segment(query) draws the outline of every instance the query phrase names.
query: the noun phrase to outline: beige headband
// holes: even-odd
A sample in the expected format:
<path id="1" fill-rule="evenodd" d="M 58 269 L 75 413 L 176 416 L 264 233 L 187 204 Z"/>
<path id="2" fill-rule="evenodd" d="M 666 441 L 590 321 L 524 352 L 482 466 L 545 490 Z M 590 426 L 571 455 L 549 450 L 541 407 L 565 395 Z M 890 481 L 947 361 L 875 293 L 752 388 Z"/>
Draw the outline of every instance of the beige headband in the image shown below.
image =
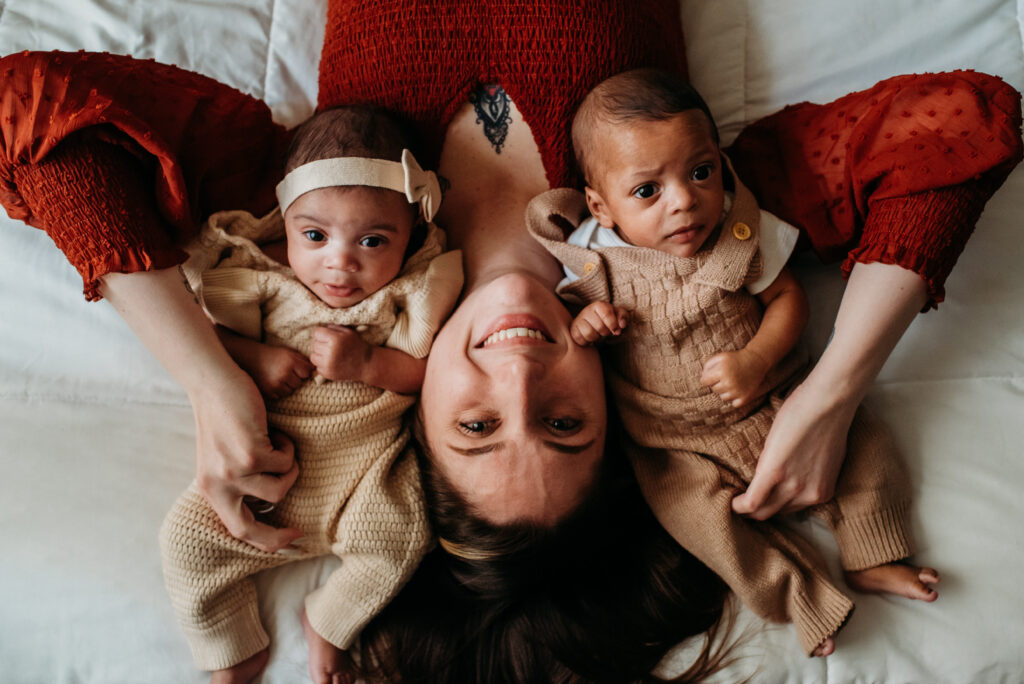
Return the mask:
<path id="1" fill-rule="evenodd" d="M 440 185 L 435 173 L 421 168 L 410 151 L 404 149 L 401 163 L 377 159 L 354 157 L 342 157 L 319 160 L 302 165 L 292 170 L 275 188 L 282 215 L 300 195 L 313 190 L 328 187 L 363 185 L 388 189 L 403 193 L 410 203 L 419 204 L 422 215 L 426 221 L 431 221 L 437 212 L 441 199 Z"/>

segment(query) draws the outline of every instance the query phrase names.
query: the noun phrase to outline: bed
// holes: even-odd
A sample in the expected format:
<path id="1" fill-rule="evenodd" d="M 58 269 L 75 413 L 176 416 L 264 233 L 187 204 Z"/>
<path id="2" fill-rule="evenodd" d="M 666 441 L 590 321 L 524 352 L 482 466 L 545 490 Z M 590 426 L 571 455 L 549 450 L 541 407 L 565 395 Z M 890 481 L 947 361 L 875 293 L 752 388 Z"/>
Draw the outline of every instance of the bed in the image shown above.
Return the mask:
<path id="1" fill-rule="evenodd" d="M 193 666 L 163 590 L 156 536 L 163 514 L 192 477 L 194 425 L 185 396 L 106 303 L 85 304 L 78 276 L 43 233 L 0 215 L 0 639 L 0 681 L 15 683 L 173 683 L 206 681 Z M 1024 261 L 1024 240 L 1017 224 L 1024 209 L 1024 169 L 1017 169 L 989 204 L 947 287 L 947 301 L 936 311 L 917 318 L 881 373 L 866 401 L 891 423 L 913 474 L 916 498 L 914 518 L 922 562 L 941 568 L 944 576 L 936 604 L 863 595 L 828 659 L 804 658 L 792 627 L 765 625 L 744 610 L 738 628 L 748 634 L 720 681 L 789 682 L 1024 682 L 1024 593 L 1016 579 L 1024 561 L 1024 309 L 1024 284 L 1014 276 Z M 1024 90 L 1023 0 L 681 0 L 692 78 L 708 99 L 728 143 L 746 123 L 801 100 L 826 101 L 895 74 L 965 68 L 987 71 Z M 293 126 L 311 114 L 316 97 L 316 68 L 323 29 L 325 0 L 0 0 L 0 55 L 24 49 L 101 50 L 151 58 L 205 73 L 266 101 L 284 125 Z M 327 558 L 261 574 L 261 611 L 274 641 L 264 684 L 307 681 L 305 644 L 299 623 L 300 599 L 327 576 L 336 560 Z M 812 295 L 812 319 L 806 338 L 813 352 L 822 350 L 844 285 L 836 269 L 803 255 L 796 270 Z M 836 570 L 836 552 L 826 531 L 806 521 L 799 526 L 822 546 Z M 667 673 L 686 665 L 695 646 L 685 643 L 662 663 Z"/>

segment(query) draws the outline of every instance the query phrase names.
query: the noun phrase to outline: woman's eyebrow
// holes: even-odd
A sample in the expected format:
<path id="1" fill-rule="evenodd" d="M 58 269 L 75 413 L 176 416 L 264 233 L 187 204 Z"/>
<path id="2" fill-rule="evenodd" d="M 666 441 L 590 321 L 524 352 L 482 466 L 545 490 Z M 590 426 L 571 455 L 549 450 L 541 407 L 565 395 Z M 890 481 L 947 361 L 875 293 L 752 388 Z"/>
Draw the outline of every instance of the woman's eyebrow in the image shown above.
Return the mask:
<path id="1" fill-rule="evenodd" d="M 451 444 L 446 445 L 448 448 L 455 452 L 465 456 L 474 456 L 493 452 L 502 449 L 505 445 L 505 441 L 498 441 L 485 445 L 469 448 L 461 448 Z"/>
<path id="2" fill-rule="evenodd" d="M 465 456 L 474 456 L 494 452 L 502 449 L 506 446 L 504 441 L 500 441 L 470 448 L 464 448 L 458 447 L 452 444 L 446 446 L 453 451 Z M 578 454 L 587 450 L 595 443 L 596 439 L 592 439 L 580 445 L 573 445 L 551 440 L 543 440 L 544 445 L 561 453 L 570 454 Z"/>
<path id="3" fill-rule="evenodd" d="M 595 443 L 596 439 L 590 439 L 592 440 L 579 445 L 572 445 L 550 440 L 544 440 L 544 445 L 562 453 L 569 454 L 578 454 L 583 452 L 590 448 Z"/>

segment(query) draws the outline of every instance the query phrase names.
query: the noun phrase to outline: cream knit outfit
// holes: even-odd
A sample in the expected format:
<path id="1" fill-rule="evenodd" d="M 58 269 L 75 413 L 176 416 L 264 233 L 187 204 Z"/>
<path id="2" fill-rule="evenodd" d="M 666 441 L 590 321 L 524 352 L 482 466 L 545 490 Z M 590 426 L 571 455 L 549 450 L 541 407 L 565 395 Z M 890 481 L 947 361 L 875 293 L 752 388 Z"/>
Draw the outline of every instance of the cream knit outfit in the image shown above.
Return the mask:
<path id="1" fill-rule="evenodd" d="M 608 380 L 631 441 L 627 448 L 643 493 L 659 520 L 678 542 L 721 576 L 745 603 L 766 620 L 794 622 L 803 646 L 808 653 L 843 625 L 853 603 L 833 585 L 822 558 L 805 540 L 776 520 L 757 522 L 732 513 L 731 502 L 749 483 L 777 408 L 805 364 L 796 352 L 783 360 L 768 378 L 776 389 L 758 406 L 736 409 L 699 383 L 704 362 L 715 354 L 744 347 L 758 329 L 762 315 L 761 303 L 743 287 L 761 274 L 758 246 L 759 210 L 751 194 L 737 181 L 734 206 L 699 254 L 685 260 L 653 249 L 628 246 L 593 250 L 565 243 L 565 237 L 588 216 L 584 197 L 574 190 L 552 190 L 534 199 L 527 211 L 528 229 L 546 248 L 581 278 L 560 288 L 560 294 L 577 302 L 608 301 L 632 311 L 630 321 L 620 340 L 608 345 Z M 849 434 L 848 452 L 833 500 L 815 509 L 833 528 L 845 570 L 864 569 L 906 557 L 912 552 L 908 518 L 910 484 L 903 466 L 885 428 L 859 411 Z"/>
<path id="2" fill-rule="evenodd" d="M 264 649 L 270 641 L 259 620 L 253 574 L 284 563 L 334 553 L 342 564 L 305 602 L 306 614 L 317 633 L 339 648 L 348 648 L 361 628 L 390 601 L 411 575 L 431 541 L 419 473 L 402 418 L 415 399 L 356 382 L 325 382 L 319 377 L 285 399 L 268 403 L 268 426 L 287 434 L 294 442 L 300 477 L 266 520 L 271 525 L 301 528 L 305 535 L 296 554 L 265 553 L 231 536 L 193 484 L 179 499 L 164 522 L 160 535 L 166 585 L 198 666 L 209 671 L 229 667 Z M 252 338 L 309 354 L 313 327 L 329 323 L 354 327 L 368 343 L 396 348 L 420 358 L 427 356 L 434 334 L 455 304 L 463 282 L 459 252 L 443 253 L 443 233 L 431 224 L 424 245 L 407 260 L 396 280 L 350 308 L 331 309 L 295 279 L 290 269 L 266 257 L 257 245 L 283 237 L 283 223 L 277 210 L 260 220 L 244 212 L 225 212 L 212 217 L 191 249 L 185 272 L 214 320 Z"/>

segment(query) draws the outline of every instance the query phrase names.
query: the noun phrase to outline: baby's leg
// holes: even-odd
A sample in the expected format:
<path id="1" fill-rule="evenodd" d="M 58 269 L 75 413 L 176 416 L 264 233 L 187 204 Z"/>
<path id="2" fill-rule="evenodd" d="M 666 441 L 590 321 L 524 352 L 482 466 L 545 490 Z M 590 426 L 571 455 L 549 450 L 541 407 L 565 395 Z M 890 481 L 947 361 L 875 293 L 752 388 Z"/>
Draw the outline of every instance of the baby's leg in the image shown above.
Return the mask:
<path id="1" fill-rule="evenodd" d="M 848 585 L 857 592 L 867 593 L 890 594 L 923 601 L 931 602 L 937 599 L 938 595 L 932 585 L 940 581 L 939 573 L 932 568 L 916 566 L 900 562 L 894 562 L 858 571 L 845 571 L 845 578 Z"/>
<path id="2" fill-rule="evenodd" d="M 302 613 L 302 623 L 309 650 L 309 668 L 311 677 L 314 684 L 341 684 L 354 681 L 349 665 L 351 661 L 347 653 L 333 645 L 322 637 L 314 630 L 306 616 L 305 609 Z"/>
<path id="3" fill-rule="evenodd" d="M 939 574 L 934 569 L 916 566 L 903 561 L 914 551 L 910 536 L 909 508 L 911 487 L 908 474 L 886 426 L 862 408 L 857 412 L 850 430 L 847 459 L 840 477 L 834 501 L 822 506 L 817 512 L 833 526 L 840 549 L 846 580 L 851 589 L 866 593 L 884 593 L 931 602 L 938 597 L 932 585 L 939 581 Z"/>
<path id="4" fill-rule="evenodd" d="M 806 541 L 772 521 L 761 522 L 749 520 L 733 513 L 731 503 L 741 483 L 735 475 L 698 454 L 682 451 L 634 450 L 629 454 L 643 494 L 662 525 L 686 549 L 719 575 L 746 605 L 761 617 L 774 622 L 793 622 L 806 653 L 826 655 L 835 647 L 832 638 L 844 623 L 852 608 L 852 602 L 834 586 L 820 557 Z"/>
<path id="5" fill-rule="evenodd" d="M 244 677 L 260 664 L 258 656 L 268 648 L 269 638 L 260 621 L 255 587 L 251 578 L 256 572 L 292 561 L 292 557 L 265 552 L 230 536 L 215 513 L 193 485 L 180 497 L 165 519 L 160 536 L 165 583 L 178 619 L 198 667 L 218 674 L 211 681 L 247 681 Z M 228 669 L 240 664 L 246 665 L 234 673 Z"/>
<path id="6" fill-rule="evenodd" d="M 887 426 L 861 407 L 855 415 L 849 433 L 847 453 L 833 500 L 815 508 L 813 512 L 825 520 L 833 530 L 839 550 L 844 571 L 860 571 L 907 559 L 914 551 L 910 524 L 911 486 L 909 476 Z"/>

